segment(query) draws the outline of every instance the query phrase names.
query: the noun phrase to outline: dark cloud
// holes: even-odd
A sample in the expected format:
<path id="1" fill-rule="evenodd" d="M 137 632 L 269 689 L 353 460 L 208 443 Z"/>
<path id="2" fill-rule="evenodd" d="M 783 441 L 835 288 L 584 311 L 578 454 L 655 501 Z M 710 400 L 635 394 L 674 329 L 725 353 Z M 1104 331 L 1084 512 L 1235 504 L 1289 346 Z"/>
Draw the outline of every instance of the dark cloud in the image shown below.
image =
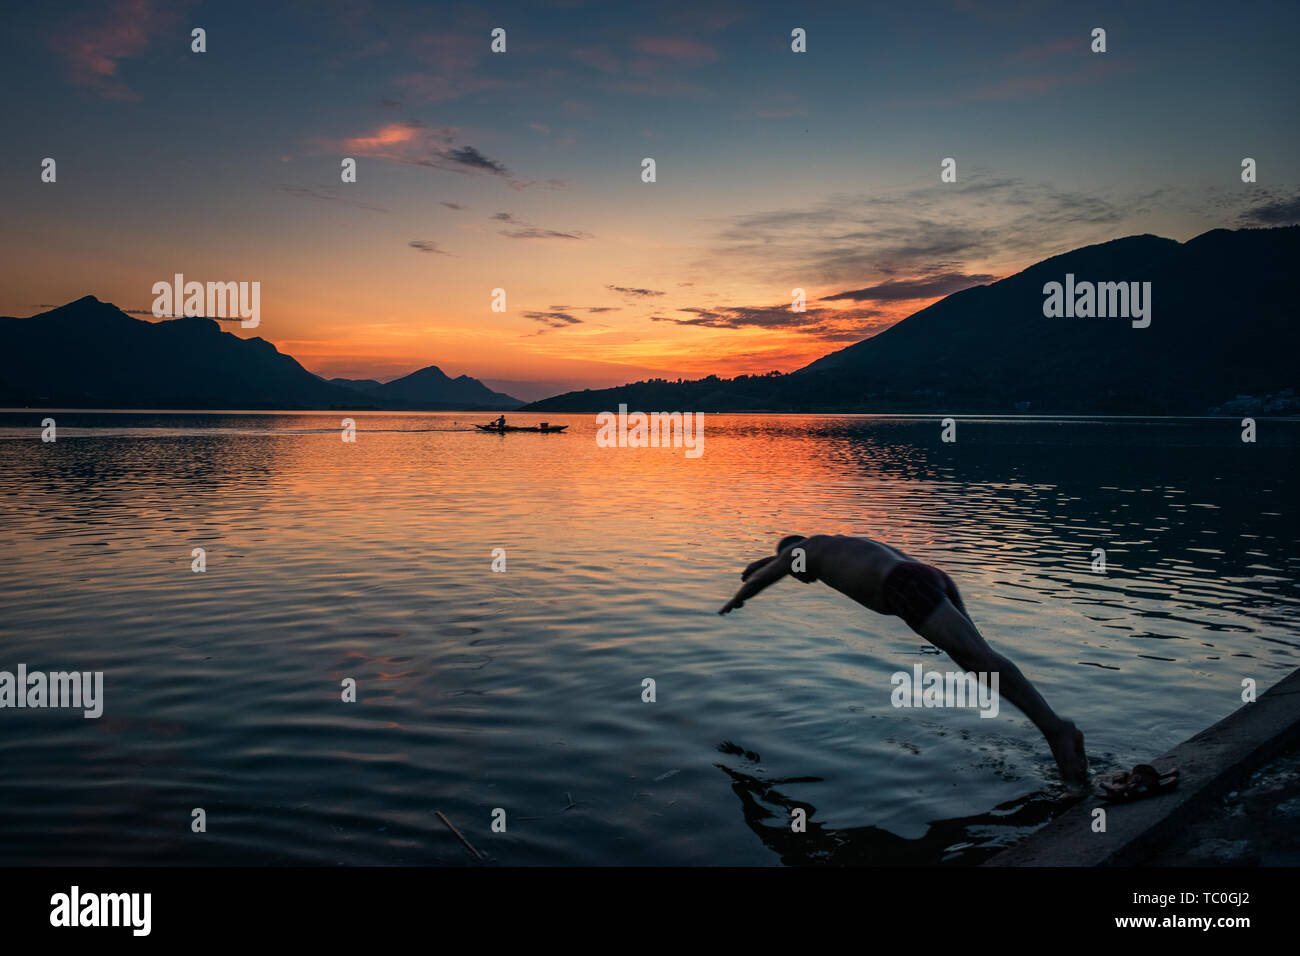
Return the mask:
<path id="1" fill-rule="evenodd" d="M 601 313 L 613 311 L 621 311 L 621 307 L 573 307 L 565 305 L 552 305 L 548 308 L 552 311 L 564 312 L 579 311 L 584 311 L 590 313 Z"/>
<path id="2" fill-rule="evenodd" d="M 583 320 L 566 312 L 552 310 L 550 311 L 539 311 L 525 312 L 524 316 L 533 321 L 538 322 L 553 328 L 562 328 L 583 322 Z"/>
<path id="3" fill-rule="evenodd" d="M 454 163 L 460 164 L 471 168 L 488 172 L 497 175 L 506 176 L 510 175 L 508 168 L 502 164 L 485 156 L 473 146 L 463 146 L 445 150 L 441 153 L 442 157 Z"/>
<path id="4" fill-rule="evenodd" d="M 334 202 L 375 212 L 387 213 L 388 209 L 338 194 L 334 187 L 325 187 L 321 189 L 316 189 L 305 187 L 283 186 L 273 187 L 273 191 L 285 193 L 296 198 L 318 201 Z"/>
<path id="5" fill-rule="evenodd" d="M 439 204 L 447 208 L 457 211 L 464 211 L 467 207 L 461 204 L 453 202 L 441 201 Z"/>
<path id="6" fill-rule="evenodd" d="M 1259 226 L 1282 226 L 1300 223 L 1300 195 L 1294 195 L 1288 198 L 1274 199 L 1260 203 L 1242 213 L 1241 220 L 1243 224 Z"/>
<path id="7" fill-rule="evenodd" d="M 990 263 L 1037 259 L 1112 237 L 1115 225 L 1144 215 L 1168 190 L 1163 188 L 1129 196 L 1106 197 L 993 175 L 980 168 L 967 168 L 958 184 L 855 194 L 833 194 L 809 206 L 749 213 L 723 221 L 713 253 L 692 267 L 745 271 L 768 282 L 774 273 L 791 277 L 790 285 L 827 285 L 862 289 L 891 277 L 915 281 L 947 272 L 978 275 Z"/>
<path id="8" fill-rule="evenodd" d="M 622 294 L 640 297 L 663 296 L 666 292 L 647 289 L 623 287 L 612 285 L 607 285 L 606 288 L 610 290 Z"/>
<path id="9" fill-rule="evenodd" d="M 517 218 L 511 214 L 502 212 L 490 216 L 492 220 L 507 223 L 517 228 L 501 230 L 499 234 L 512 239 L 559 239 L 582 240 L 592 238 L 590 234 L 581 231 L 565 232 L 541 228 Z"/>
<path id="10" fill-rule="evenodd" d="M 440 248 L 436 242 L 428 240 L 412 240 L 407 245 L 423 253 L 428 253 L 444 255 L 451 255 L 444 250 Z"/>
<path id="11" fill-rule="evenodd" d="M 889 325 L 891 321 L 863 324 L 862 320 L 882 315 L 878 309 L 809 309 L 803 312 L 792 312 L 788 304 L 767 307 L 722 307 L 712 308 L 690 307 L 676 310 L 693 316 L 689 318 L 652 316 L 650 320 L 680 325 L 722 329 L 759 328 L 774 330 L 793 331 L 836 340 L 836 336 L 849 335 L 856 340 Z M 855 323 L 851 328 L 844 326 L 849 320 Z"/>
<path id="12" fill-rule="evenodd" d="M 957 272 L 949 272 L 907 280 L 891 280 L 865 288 L 822 297 L 820 301 L 835 301 L 842 300 L 884 302 L 897 302 L 918 299 L 942 297 L 967 288 L 993 281 L 998 277 L 986 274 L 969 275 Z"/>

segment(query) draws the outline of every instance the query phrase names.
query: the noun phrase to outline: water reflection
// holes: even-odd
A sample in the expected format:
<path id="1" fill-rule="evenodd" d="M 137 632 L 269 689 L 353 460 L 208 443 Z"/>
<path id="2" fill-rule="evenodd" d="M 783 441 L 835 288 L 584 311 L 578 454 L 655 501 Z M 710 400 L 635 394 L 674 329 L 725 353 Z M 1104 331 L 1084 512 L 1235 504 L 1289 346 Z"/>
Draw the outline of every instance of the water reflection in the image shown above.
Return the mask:
<path id="1" fill-rule="evenodd" d="M 957 443 L 942 443 L 937 419 L 794 416 L 708 416 L 704 456 L 688 461 L 678 449 L 598 449 L 592 417 L 568 415 L 563 436 L 473 434 L 466 415 L 357 415 L 358 442 L 344 444 L 335 414 L 205 415 L 58 413 L 59 442 L 39 443 L 39 412 L 0 415 L 0 543 L 6 558 L 0 667 L 104 669 L 107 711 L 101 721 L 5 710 L 0 762 L 22 770 L 0 779 L 0 862 L 464 863 L 464 851 L 433 814 L 439 810 L 501 863 L 973 862 L 1060 810 L 1054 766 L 1035 730 L 1017 715 L 908 714 L 889 707 L 890 677 L 930 652 L 900 621 L 871 615 L 821 587 L 782 582 L 736 621 L 713 613 L 737 585 L 736 571 L 788 532 L 863 534 L 889 542 L 952 573 L 981 632 L 1019 664 L 1059 711 L 1082 726 L 1098 770 L 1144 761 L 1234 710 L 1246 675 L 1265 688 L 1300 663 L 1296 470 L 1300 422 L 1264 422 L 1257 446 L 1242 445 L 1235 421 L 957 420 Z M 221 823 L 206 843 L 190 839 L 184 815 L 203 800 Z M 743 741 L 781 775 L 731 753 L 717 772 L 719 739 Z M 809 807 L 810 833 L 792 843 L 782 812 Z M 497 805 L 518 822 L 498 839 L 487 827 Z M 344 677 L 358 681 L 358 704 L 339 701 Z M 207 572 L 190 572 L 191 548 L 207 549 Z M 641 680 L 658 679 L 659 701 L 641 702 Z M 508 572 L 490 571 L 492 549 L 506 549 Z M 1093 572 L 1094 548 L 1105 549 L 1106 573 Z"/>

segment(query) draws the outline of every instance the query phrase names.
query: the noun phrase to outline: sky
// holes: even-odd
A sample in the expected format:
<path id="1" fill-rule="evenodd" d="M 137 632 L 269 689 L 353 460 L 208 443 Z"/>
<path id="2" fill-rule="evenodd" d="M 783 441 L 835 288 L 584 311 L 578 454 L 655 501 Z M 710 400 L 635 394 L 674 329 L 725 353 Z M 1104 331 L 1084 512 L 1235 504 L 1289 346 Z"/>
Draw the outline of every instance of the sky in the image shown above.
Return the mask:
<path id="1" fill-rule="evenodd" d="M 1282 225 L 1300 221 L 1299 4 L 1287 3 L 716 3 L 212 3 L 111 0 L 13 6 L 1 34 L 0 314 L 26 316 L 89 294 L 150 319 L 153 284 L 181 272 L 188 280 L 261 282 L 261 326 L 222 325 L 236 335 L 263 337 L 319 375 L 388 380 L 432 363 L 524 398 L 643 379 L 788 371 L 880 331 L 952 291 L 995 280 L 1075 247 L 1146 232 L 1184 241 L 1212 228 Z M 1258 182 L 1241 182 L 1242 158 L 1256 159 Z M 356 159 L 356 183 L 341 182 L 343 158 Z M 41 182 L 43 158 L 56 159 L 57 181 Z M 943 159 L 955 159 L 957 182 L 940 182 Z M 205 30 L 206 53 L 191 51 L 193 28 Z M 1095 27 L 1106 30 L 1106 53 L 1091 51 Z M 806 31 L 806 53 L 791 51 L 793 29 Z M 491 52 L 493 29 L 505 29 L 505 53 Z M 505 289 L 506 312 L 491 311 L 493 289 Z M 807 311 L 791 311 L 793 289 L 804 289 Z M 656 182 L 642 182 L 643 159 L 654 158 Z"/>

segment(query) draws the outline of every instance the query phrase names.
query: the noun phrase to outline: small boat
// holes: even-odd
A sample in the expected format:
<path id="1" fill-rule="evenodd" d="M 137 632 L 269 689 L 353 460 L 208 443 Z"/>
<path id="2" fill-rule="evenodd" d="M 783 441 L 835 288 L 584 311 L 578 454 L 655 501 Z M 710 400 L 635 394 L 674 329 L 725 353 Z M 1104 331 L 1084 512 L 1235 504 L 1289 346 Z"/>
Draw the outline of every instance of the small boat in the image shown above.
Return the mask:
<path id="1" fill-rule="evenodd" d="M 556 433 L 564 431 L 569 425 L 554 425 L 544 422 L 539 425 L 530 427 L 492 424 L 477 424 L 476 427 L 482 431 L 495 433 L 510 432 L 525 432 Z"/>

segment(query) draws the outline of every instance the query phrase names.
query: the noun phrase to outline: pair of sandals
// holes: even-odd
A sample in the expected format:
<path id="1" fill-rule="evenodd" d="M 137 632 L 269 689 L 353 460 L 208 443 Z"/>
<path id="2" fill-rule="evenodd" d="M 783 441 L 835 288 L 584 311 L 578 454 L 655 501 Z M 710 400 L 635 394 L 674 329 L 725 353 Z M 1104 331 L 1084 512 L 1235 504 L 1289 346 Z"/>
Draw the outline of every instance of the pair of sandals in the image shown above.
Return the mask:
<path id="1" fill-rule="evenodd" d="M 1158 771 L 1149 764 L 1138 764 L 1129 772 L 1122 772 L 1101 783 L 1102 794 L 1110 801 L 1117 803 L 1127 803 L 1168 792 L 1176 788 L 1179 781 L 1179 771 L 1176 767 L 1166 771 Z"/>

